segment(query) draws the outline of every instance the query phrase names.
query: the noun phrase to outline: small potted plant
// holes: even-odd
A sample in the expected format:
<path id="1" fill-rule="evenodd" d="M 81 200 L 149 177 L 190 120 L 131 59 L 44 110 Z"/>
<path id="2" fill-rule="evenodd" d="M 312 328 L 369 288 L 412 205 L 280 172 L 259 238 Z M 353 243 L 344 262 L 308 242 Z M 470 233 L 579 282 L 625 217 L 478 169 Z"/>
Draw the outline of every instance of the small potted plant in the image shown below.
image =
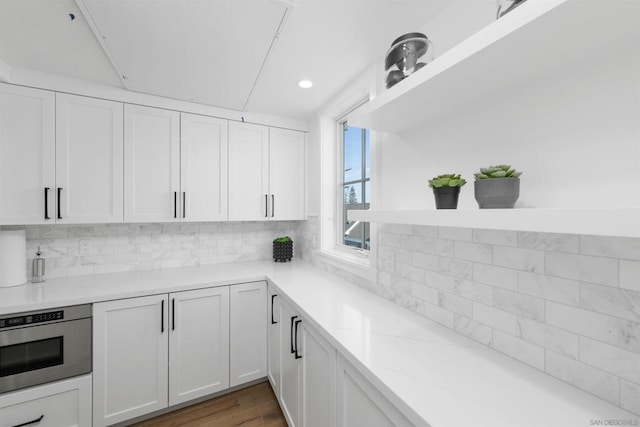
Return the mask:
<path id="1" fill-rule="evenodd" d="M 462 178 L 459 174 L 443 174 L 435 177 L 428 181 L 429 185 L 433 190 L 437 210 L 438 209 L 456 209 L 457 207 L 460 188 L 466 184 L 466 180 Z"/>
<path id="2" fill-rule="evenodd" d="M 476 180 L 474 181 L 475 198 L 481 209 L 486 208 L 513 208 L 519 196 L 519 191 L 520 181 L 519 176 L 523 173 L 517 171 L 509 165 L 499 165 L 497 166 L 490 166 L 487 168 L 481 168 L 479 173 L 474 174 Z"/>
<path id="3" fill-rule="evenodd" d="M 275 262 L 282 262 L 291 261 L 293 254 L 293 240 L 287 236 L 279 237 L 273 240 L 273 258 Z"/>

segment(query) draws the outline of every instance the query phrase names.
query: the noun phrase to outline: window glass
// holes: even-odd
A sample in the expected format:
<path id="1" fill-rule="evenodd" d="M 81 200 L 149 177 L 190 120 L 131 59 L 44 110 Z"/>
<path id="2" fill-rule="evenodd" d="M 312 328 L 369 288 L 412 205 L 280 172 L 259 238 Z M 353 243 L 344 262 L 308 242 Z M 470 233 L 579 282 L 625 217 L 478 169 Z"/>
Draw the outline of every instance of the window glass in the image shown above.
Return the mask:
<path id="1" fill-rule="evenodd" d="M 342 168 L 343 172 L 341 185 L 342 203 L 342 228 L 339 232 L 341 236 L 341 244 L 348 247 L 359 249 L 369 250 L 369 224 L 361 221 L 348 221 L 347 216 L 347 211 L 369 209 L 370 203 L 370 143 L 368 130 L 350 126 L 346 122 L 342 122 L 342 145 Z"/>

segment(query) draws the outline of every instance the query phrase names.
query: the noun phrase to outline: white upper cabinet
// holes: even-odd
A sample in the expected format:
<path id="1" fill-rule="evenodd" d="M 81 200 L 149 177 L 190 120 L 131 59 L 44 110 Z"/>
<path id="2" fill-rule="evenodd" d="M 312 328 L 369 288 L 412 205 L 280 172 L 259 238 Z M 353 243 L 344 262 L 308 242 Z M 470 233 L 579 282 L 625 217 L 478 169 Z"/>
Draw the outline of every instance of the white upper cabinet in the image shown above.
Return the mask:
<path id="1" fill-rule="evenodd" d="M 124 111 L 124 156 L 125 160 L 124 173 L 124 222 L 163 222 L 178 221 L 181 216 L 180 184 L 180 112 L 126 104 Z"/>
<path id="2" fill-rule="evenodd" d="M 302 132 L 277 128 L 269 128 L 269 184 L 271 208 L 270 218 L 277 220 L 304 220 L 305 206 L 305 134 Z"/>
<path id="3" fill-rule="evenodd" d="M 229 126 L 229 220 L 304 220 L 305 158 L 305 136 L 302 132 L 273 128 L 251 124 L 231 122 Z"/>
<path id="4" fill-rule="evenodd" d="M 235 221 L 240 220 L 267 220 L 269 204 L 268 197 L 268 161 L 269 127 L 245 123 L 229 122 L 229 220 Z"/>
<path id="5" fill-rule="evenodd" d="M 123 103 L 65 94 L 56 94 L 56 184 L 55 193 L 57 205 L 56 216 L 56 223 L 107 223 L 123 221 Z"/>
<path id="6" fill-rule="evenodd" d="M 55 199 L 54 195 L 55 185 L 55 94 L 52 92 L 4 84 L 0 84 L 0 224 L 42 224 L 54 222 Z M 45 200 L 49 201 L 45 207 Z"/>
<path id="7" fill-rule="evenodd" d="M 227 220 L 228 152 L 228 121 L 211 117 L 181 113 L 181 198 L 182 221 L 222 221 Z"/>

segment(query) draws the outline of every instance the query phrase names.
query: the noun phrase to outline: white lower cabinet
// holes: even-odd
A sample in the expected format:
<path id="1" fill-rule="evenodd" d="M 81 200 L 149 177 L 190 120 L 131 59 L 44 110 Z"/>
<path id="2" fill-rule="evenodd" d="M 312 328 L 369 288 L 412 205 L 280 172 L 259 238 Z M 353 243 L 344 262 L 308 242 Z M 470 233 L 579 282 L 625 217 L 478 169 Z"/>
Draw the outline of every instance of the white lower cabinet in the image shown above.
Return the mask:
<path id="1" fill-rule="evenodd" d="M 337 420 L 335 424 L 339 427 L 363 426 L 372 427 L 408 427 L 414 425 L 394 406 L 354 367 L 341 356 L 338 356 L 337 371 L 337 391 L 336 395 L 337 403 Z"/>
<path id="2" fill-rule="evenodd" d="M 266 282 L 261 281 L 235 285 L 231 287 L 230 292 L 231 319 L 230 326 L 231 331 L 230 338 L 230 386 L 233 387 L 267 376 L 267 289 Z"/>
<path id="3" fill-rule="evenodd" d="M 0 395 L 0 427 L 8 427 L 34 425 L 41 427 L 91 427 L 91 374 L 79 377 L 60 381 Z"/>
<path id="4" fill-rule="evenodd" d="M 266 377 L 266 282 L 255 282 L 237 285 L 215 287 L 150 296 L 111 301 L 94 304 L 93 315 L 94 392 L 93 427 L 99 427 L 121 422 L 165 408 L 228 389 L 230 385 L 230 366 L 234 369 L 231 374 L 231 386 Z"/>
<path id="5" fill-rule="evenodd" d="M 167 407 L 168 401 L 168 332 L 167 328 L 168 312 L 168 295 L 158 295 L 97 303 L 93 305 L 93 361 L 94 389 L 93 427 L 101 427 L 123 421 Z"/>
<path id="6" fill-rule="evenodd" d="M 169 295 L 171 302 L 171 313 L 169 329 L 169 406 L 177 404 L 227 389 L 229 384 L 229 286 L 173 293 Z"/>
<path id="7" fill-rule="evenodd" d="M 268 290 L 268 300 L 269 304 L 268 311 L 268 342 L 267 371 L 269 381 L 276 396 L 280 396 L 280 387 L 281 345 L 280 302 L 281 297 L 273 287 L 269 285 Z"/>
<path id="8" fill-rule="evenodd" d="M 281 322 L 279 330 L 280 354 L 280 369 L 281 377 L 279 398 L 283 412 L 290 427 L 295 426 L 330 426 L 335 425 L 335 390 L 336 350 L 284 302 L 280 300 L 278 318 Z"/>

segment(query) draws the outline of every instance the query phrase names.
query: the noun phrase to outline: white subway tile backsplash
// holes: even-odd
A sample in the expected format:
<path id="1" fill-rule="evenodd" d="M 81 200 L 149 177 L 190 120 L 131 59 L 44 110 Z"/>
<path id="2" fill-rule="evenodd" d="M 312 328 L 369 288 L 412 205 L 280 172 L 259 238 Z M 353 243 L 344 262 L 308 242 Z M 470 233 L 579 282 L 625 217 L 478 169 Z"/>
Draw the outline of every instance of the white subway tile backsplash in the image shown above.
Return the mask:
<path id="1" fill-rule="evenodd" d="M 431 304 L 435 305 L 439 305 L 439 293 L 438 289 L 433 288 L 423 284 L 416 283 L 412 283 L 411 294 L 416 297 Z"/>
<path id="2" fill-rule="evenodd" d="M 586 310 L 548 301 L 547 300 L 545 318 L 547 323 L 554 326 L 559 327 L 578 334 L 612 344 L 617 344 L 618 340 L 620 325 L 620 319 Z"/>
<path id="3" fill-rule="evenodd" d="M 579 253 L 579 236 L 570 234 L 547 233 L 531 232 L 517 232 L 517 245 L 522 248 L 527 248 L 531 249 L 555 251 L 560 252 Z"/>
<path id="4" fill-rule="evenodd" d="M 580 337 L 580 361 L 589 365 L 636 383 L 640 383 L 640 354 L 635 353 L 620 349 L 617 347 L 599 342 L 585 337 Z"/>
<path id="5" fill-rule="evenodd" d="M 432 271 L 436 271 L 438 267 L 438 256 L 432 254 L 421 252 L 413 252 L 412 257 L 412 264 L 413 266 Z"/>
<path id="6" fill-rule="evenodd" d="M 444 274 L 429 271 L 425 271 L 425 285 L 442 290 L 450 293 L 454 293 L 454 288 L 455 282 L 454 277 Z"/>
<path id="7" fill-rule="evenodd" d="M 580 253 L 587 255 L 591 255 L 616 258 L 634 260 L 640 261 L 640 239 L 628 237 L 614 237 L 604 236 L 580 235 Z"/>
<path id="8" fill-rule="evenodd" d="M 473 319 L 479 322 L 515 336 L 517 333 L 517 317 L 513 314 L 482 304 L 473 301 Z"/>
<path id="9" fill-rule="evenodd" d="M 579 335 L 549 325 L 541 322 L 524 318 L 518 318 L 517 322 L 518 336 L 526 341 L 563 355 L 577 360 L 579 357 Z"/>
<path id="10" fill-rule="evenodd" d="M 514 248 L 499 246 L 494 246 L 493 251 L 493 263 L 499 266 L 506 267 L 529 272 L 538 272 L 542 273 L 544 270 L 544 252 L 536 250 Z"/>
<path id="11" fill-rule="evenodd" d="M 614 286 L 618 286 L 619 267 L 617 259 L 591 256 L 549 252 L 545 252 L 545 274 L 552 276 L 578 280 L 587 282 Z"/>
<path id="12" fill-rule="evenodd" d="M 454 330 L 463 334 L 487 346 L 491 345 L 493 336 L 493 330 L 491 327 L 469 318 L 458 314 L 454 319 Z"/>
<path id="13" fill-rule="evenodd" d="M 440 227 L 438 232 L 438 236 L 440 239 L 444 239 L 464 241 L 472 241 L 472 229 L 468 228 L 448 227 Z"/>
<path id="14" fill-rule="evenodd" d="M 506 246 L 517 246 L 517 235 L 516 231 L 500 230 L 478 229 L 473 229 L 472 236 L 474 242 Z"/>
<path id="15" fill-rule="evenodd" d="M 425 301 L 424 305 L 424 309 L 423 314 L 428 318 L 451 329 L 455 328 L 454 327 L 454 313 L 448 310 L 442 308 L 436 304 L 431 304 Z"/>
<path id="16" fill-rule="evenodd" d="M 620 260 L 620 287 L 640 292 L 640 261 Z"/>
<path id="17" fill-rule="evenodd" d="M 440 257 L 438 264 L 438 271 L 443 274 L 445 274 L 456 278 L 471 279 L 473 271 L 473 264 L 470 262 L 453 259 L 444 257 Z"/>
<path id="18" fill-rule="evenodd" d="M 540 347 L 513 336 L 494 329 L 492 346 L 496 349 L 537 369 L 544 371 L 545 367 L 545 362 L 544 349 Z"/>
<path id="19" fill-rule="evenodd" d="M 494 289 L 493 294 L 493 306 L 498 309 L 516 314 L 517 316 L 531 319 L 539 321 L 544 321 L 545 315 L 545 305 L 544 300 L 515 292 L 502 289 Z"/>
<path id="20" fill-rule="evenodd" d="M 580 283 L 580 304 L 582 308 L 638 322 L 640 322 L 640 292 L 628 290 L 622 290 L 614 287 L 597 285 L 586 283 Z"/>
<path id="21" fill-rule="evenodd" d="M 619 404 L 619 378 L 575 360 L 563 356 L 551 351 L 545 351 L 545 371 L 551 375 L 610 402 L 614 404 Z"/>
<path id="22" fill-rule="evenodd" d="M 620 322 L 619 339 L 617 345 L 621 348 L 638 353 L 640 353 L 640 323 L 626 320 L 621 320 Z"/>
<path id="23" fill-rule="evenodd" d="M 474 281 L 489 285 L 511 290 L 517 290 L 518 284 L 518 275 L 516 270 L 476 263 L 473 263 L 473 272 L 472 276 Z"/>
<path id="24" fill-rule="evenodd" d="M 411 227 L 411 234 L 416 236 L 430 238 L 438 238 L 438 227 L 432 226 L 418 226 L 416 225 Z"/>
<path id="25" fill-rule="evenodd" d="M 466 242 L 456 241 L 454 245 L 454 256 L 459 259 L 478 262 L 487 264 L 491 264 L 493 259 L 492 246 L 487 244 L 483 244 Z"/>
<path id="26" fill-rule="evenodd" d="M 454 294 L 488 305 L 492 305 L 492 297 L 493 287 L 468 280 L 462 279 L 456 279 L 454 282 Z"/>
<path id="27" fill-rule="evenodd" d="M 396 267 L 398 274 L 402 277 L 412 281 L 417 282 L 424 283 L 425 277 L 425 270 L 411 265 L 401 264 L 397 264 Z"/>
<path id="28" fill-rule="evenodd" d="M 640 414 L 640 384 L 629 382 L 631 381 L 621 380 L 620 383 L 620 406 L 636 414 Z"/>
<path id="29" fill-rule="evenodd" d="M 469 317 L 473 316 L 473 301 L 453 294 L 442 291 L 439 291 L 438 305 L 456 314 L 460 314 Z"/>
<path id="30" fill-rule="evenodd" d="M 518 291 L 525 294 L 538 297 L 549 300 L 571 305 L 579 305 L 579 282 L 573 280 L 557 278 L 540 274 L 525 272 L 518 272 Z"/>

